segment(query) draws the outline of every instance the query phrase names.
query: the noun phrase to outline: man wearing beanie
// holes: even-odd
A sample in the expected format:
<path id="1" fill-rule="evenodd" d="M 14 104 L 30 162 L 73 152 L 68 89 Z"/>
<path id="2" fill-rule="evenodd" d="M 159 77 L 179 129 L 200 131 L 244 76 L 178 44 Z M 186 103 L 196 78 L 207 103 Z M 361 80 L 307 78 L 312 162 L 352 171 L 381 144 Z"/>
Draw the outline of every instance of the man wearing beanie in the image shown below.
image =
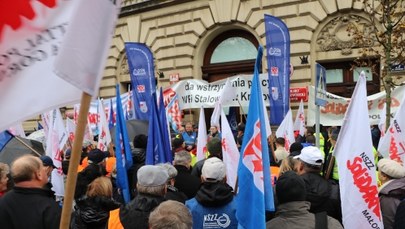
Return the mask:
<path id="1" fill-rule="evenodd" d="M 226 183 L 226 171 L 225 164 L 218 157 L 213 157 L 206 160 L 203 166 L 201 178 L 203 182 L 195 197 L 187 201 L 186 200 L 186 205 L 189 209 L 192 215 L 193 221 L 193 228 L 208 228 L 212 229 L 231 228 L 237 228 L 238 223 L 236 217 L 236 203 L 234 197 L 232 188 Z"/>
<path id="2" fill-rule="evenodd" d="M 405 197 L 405 169 L 402 165 L 395 161 L 387 158 L 384 158 L 379 161 L 377 165 L 378 169 L 378 177 L 381 184 L 379 188 L 379 195 L 381 211 L 383 218 L 384 229 L 392 229 L 394 224 L 394 220 L 397 208 L 400 203 Z"/>
<path id="3" fill-rule="evenodd" d="M 222 160 L 222 150 L 221 139 L 216 137 L 214 137 L 209 140 L 206 145 L 209 154 L 208 158 L 216 157 Z M 205 159 L 197 162 L 193 168 L 191 174 L 199 178 L 201 177 L 201 173 L 205 160 Z"/>
<path id="4" fill-rule="evenodd" d="M 315 215 L 309 212 L 310 203 L 306 201 L 306 186 L 303 179 L 293 171 L 288 171 L 279 177 L 276 186 L 276 194 L 279 204 L 275 218 L 267 222 L 266 228 L 277 229 L 299 229 L 303 228 L 310 229 L 315 229 L 315 225 L 318 224 L 318 228 L 336 229 L 343 228 L 337 220 L 322 213 Z M 324 224 L 322 227 L 322 220 Z"/>

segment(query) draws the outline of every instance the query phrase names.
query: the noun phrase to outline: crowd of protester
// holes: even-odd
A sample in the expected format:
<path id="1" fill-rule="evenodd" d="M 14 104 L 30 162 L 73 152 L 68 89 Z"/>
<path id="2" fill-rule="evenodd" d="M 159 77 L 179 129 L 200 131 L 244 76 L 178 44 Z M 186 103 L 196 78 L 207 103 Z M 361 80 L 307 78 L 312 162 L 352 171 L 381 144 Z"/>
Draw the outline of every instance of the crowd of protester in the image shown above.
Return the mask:
<path id="1" fill-rule="evenodd" d="M 181 132 L 172 136 L 172 144 L 173 164 L 145 165 L 147 142 L 148 137 L 142 134 L 135 136 L 132 143 L 133 166 L 127 172 L 131 200 L 125 205 L 121 190 L 116 185 L 116 177 L 114 152 L 104 152 L 89 145 L 83 147 L 74 197 L 74 207 L 71 217 L 70 228 L 146 228 L 156 229 L 165 228 L 187 229 L 194 228 L 237 228 L 236 205 L 237 193 L 227 183 L 226 165 L 222 160 L 221 134 L 217 126 L 212 126 L 208 135 L 206 159 L 196 161 L 196 151 L 198 131 L 191 123 L 187 123 Z M 304 228 L 343 228 L 340 196 L 338 167 L 333 156 L 333 152 L 340 129 L 336 127 L 323 128 L 317 137 L 312 128 L 308 128 L 305 136 L 296 135 L 296 140 L 286 151 L 284 138 L 269 137 L 268 141 L 276 211 L 266 213 L 267 228 L 281 228 L 285 229 Z M 56 201 L 50 180 L 51 173 L 55 168 L 51 158 L 46 156 L 38 157 L 27 155 L 15 160 L 10 167 L 0 162 L 0 228 L 59 228 L 62 202 Z M 379 195 L 384 228 L 405 228 L 405 168 L 398 162 L 387 158 L 381 159 L 375 150 L 375 163 L 378 169 Z M 235 134 L 235 142 L 241 150 L 245 126 L 242 122 L 237 128 Z M 67 175 L 71 152 L 69 148 L 63 155 L 62 172 Z M 379 144 L 373 135 L 378 136 L 372 127 L 373 144 Z M 319 148 L 314 145 L 317 139 L 320 143 Z"/>

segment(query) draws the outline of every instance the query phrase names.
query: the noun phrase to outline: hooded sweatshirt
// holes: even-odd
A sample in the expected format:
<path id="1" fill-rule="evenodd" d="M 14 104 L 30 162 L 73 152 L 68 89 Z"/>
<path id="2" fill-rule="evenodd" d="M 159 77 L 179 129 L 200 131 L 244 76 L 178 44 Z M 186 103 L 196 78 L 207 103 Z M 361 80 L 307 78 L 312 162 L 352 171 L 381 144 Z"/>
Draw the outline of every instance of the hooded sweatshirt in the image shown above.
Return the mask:
<path id="1" fill-rule="evenodd" d="M 189 209 L 192 215 L 193 219 L 193 228 L 237 228 L 238 223 L 236 217 L 236 203 L 233 197 L 233 190 L 228 184 L 220 182 L 204 182 L 197 193 L 195 198 L 186 201 L 186 205 Z"/>

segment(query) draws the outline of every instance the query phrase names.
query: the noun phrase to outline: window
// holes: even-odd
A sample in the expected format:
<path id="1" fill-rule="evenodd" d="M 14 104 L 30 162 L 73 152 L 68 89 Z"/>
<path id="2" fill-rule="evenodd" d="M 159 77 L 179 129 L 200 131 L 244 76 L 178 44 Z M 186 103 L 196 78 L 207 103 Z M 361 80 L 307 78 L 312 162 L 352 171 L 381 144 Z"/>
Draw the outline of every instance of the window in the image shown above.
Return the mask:
<path id="1" fill-rule="evenodd" d="M 255 59 L 257 55 L 257 50 L 255 46 L 250 41 L 245 38 L 241 37 L 230 37 L 220 43 L 215 49 L 211 57 L 210 62 L 211 64 L 216 63 L 222 63 L 226 62 L 246 60 Z"/>
<path id="2" fill-rule="evenodd" d="M 327 91 L 331 93 L 345 97 L 350 98 L 353 92 L 356 83 L 362 70 L 365 72 L 367 81 L 367 89 L 368 95 L 374 94 L 380 92 L 380 84 L 379 75 L 375 73 L 376 71 L 373 72 L 371 67 L 355 67 L 355 63 L 352 61 L 343 61 L 345 62 L 319 63 L 326 68 L 326 75 Z M 374 59 L 375 69 L 379 69 L 379 64 Z"/>

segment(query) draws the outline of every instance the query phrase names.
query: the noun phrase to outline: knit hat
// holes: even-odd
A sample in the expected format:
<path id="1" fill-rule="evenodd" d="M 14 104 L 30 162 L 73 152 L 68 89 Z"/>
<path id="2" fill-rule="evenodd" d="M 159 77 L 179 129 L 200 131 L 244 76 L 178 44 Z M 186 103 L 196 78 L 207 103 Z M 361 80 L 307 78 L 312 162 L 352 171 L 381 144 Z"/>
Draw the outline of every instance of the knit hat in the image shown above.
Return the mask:
<path id="1" fill-rule="evenodd" d="M 306 192 L 305 183 L 303 179 L 293 171 L 287 171 L 281 175 L 277 181 L 276 186 L 276 193 L 278 200 L 280 204 L 295 201 L 305 201 L 306 199 Z"/>
<path id="2" fill-rule="evenodd" d="M 298 142 L 295 142 L 291 144 L 290 149 L 289 148 L 290 153 L 294 152 L 298 152 L 297 156 L 299 154 L 303 148 L 302 144 Z"/>
<path id="3" fill-rule="evenodd" d="M 323 157 L 321 152 L 317 147 L 311 146 L 307 146 L 302 149 L 300 155 L 294 157 L 294 159 L 299 159 L 304 162 L 308 164 L 318 166 L 322 165 L 323 161 Z"/>
<path id="4" fill-rule="evenodd" d="M 88 160 L 95 164 L 99 164 L 100 163 L 107 157 L 108 157 L 109 153 L 104 151 L 102 151 L 99 149 L 92 149 L 88 154 Z"/>
<path id="5" fill-rule="evenodd" d="M 377 165 L 379 170 L 390 177 L 397 179 L 405 177 L 405 168 L 400 164 L 396 161 L 386 158 L 380 159 Z"/>
<path id="6" fill-rule="evenodd" d="M 205 178 L 207 180 L 221 181 L 225 178 L 226 174 L 226 170 L 225 165 L 223 162 L 223 161 L 216 157 L 213 157 L 206 160 L 205 161 L 202 168 L 202 172 L 201 176 Z"/>
<path id="7" fill-rule="evenodd" d="M 169 177 L 168 173 L 167 172 L 164 168 L 160 166 L 150 165 L 144 165 L 138 170 L 137 174 L 138 184 L 143 186 L 146 187 L 154 187 L 164 185 L 168 181 Z"/>
<path id="8" fill-rule="evenodd" d="M 218 138 L 213 138 L 206 144 L 208 152 L 212 155 L 221 155 L 222 153 L 222 149 L 221 140 Z"/>

